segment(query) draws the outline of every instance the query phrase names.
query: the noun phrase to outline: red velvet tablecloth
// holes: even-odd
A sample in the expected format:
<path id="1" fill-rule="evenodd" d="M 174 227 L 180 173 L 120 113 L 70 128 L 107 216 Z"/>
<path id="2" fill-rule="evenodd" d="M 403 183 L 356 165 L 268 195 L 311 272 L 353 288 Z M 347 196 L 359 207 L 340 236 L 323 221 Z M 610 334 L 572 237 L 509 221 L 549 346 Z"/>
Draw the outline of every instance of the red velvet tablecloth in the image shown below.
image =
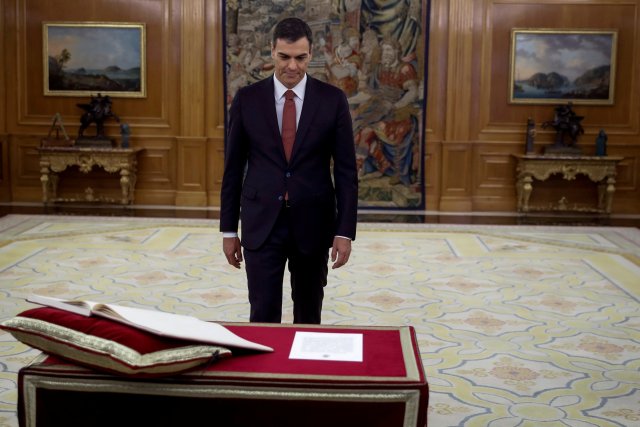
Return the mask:
<path id="1" fill-rule="evenodd" d="M 233 356 L 197 370 L 171 377 L 151 378 L 130 378 L 93 371 L 50 357 L 22 369 L 19 374 L 19 417 L 21 426 L 90 425 L 176 425 L 269 426 L 342 427 L 367 426 L 394 427 L 426 426 L 428 388 L 413 327 L 314 326 L 251 324 L 224 324 L 232 331 L 243 338 L 275 348 L 272 353 L 235 350 Z M 363 362 L 288 359 L 296 331 L 363 334 Z M 88 417 L 95 420 L 91 423 L 86 423 Z"/>

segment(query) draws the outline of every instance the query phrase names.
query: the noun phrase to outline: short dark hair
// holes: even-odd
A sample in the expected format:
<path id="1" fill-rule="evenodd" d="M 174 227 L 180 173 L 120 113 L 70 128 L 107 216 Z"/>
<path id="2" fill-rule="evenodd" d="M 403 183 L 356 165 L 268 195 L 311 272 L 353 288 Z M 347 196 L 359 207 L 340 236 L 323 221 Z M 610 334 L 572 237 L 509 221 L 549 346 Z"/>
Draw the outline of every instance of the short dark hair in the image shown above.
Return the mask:
<path id="1" fill-rule="evenodd" d="M 293 43 L 304 37 L 308 39 L 310 47 L 313 45 L 313 38 L 311 29 L 303 20 L 293 17 L 283 19 L 277 24 L 273 32 L 272 42 L 274 47 L 278 39 L 283 39 L 289 43 Z"/>

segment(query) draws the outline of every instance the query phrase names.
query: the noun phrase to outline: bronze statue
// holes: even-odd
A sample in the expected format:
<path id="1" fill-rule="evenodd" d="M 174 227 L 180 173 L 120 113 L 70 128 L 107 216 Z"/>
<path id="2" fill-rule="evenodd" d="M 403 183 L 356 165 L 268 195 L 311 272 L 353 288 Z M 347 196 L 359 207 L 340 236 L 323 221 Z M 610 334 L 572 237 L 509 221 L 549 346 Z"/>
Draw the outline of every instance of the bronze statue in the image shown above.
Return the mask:
<path id="1" fill-rule="evenodd" d="M 112 100 L 108 95 L 103 97 L 100 93 L 95 98 L 92 94 L 90 104 L 78 104 L 76 105 L 86 111 L 80 118 L 81 125 L 78 132 L 78 139 L 82 139 L 84 131 L 90 124 L 95 122 L 97 127 L 96 139 L 105 139 L 104 130 L 104 121 L 109 118 L 115 118 L 116 122 L 121 122 L 118 116 L 112 112 Z"/>
<path id="2" fill-rule="evenodd" d="M 570 102 L 566 105 L 560 105 L 555 108 L 555 115 L 553 121 L 547 121 L 542 123 L 542 128 L 553 127 L 556 131 L 555 147 L 573 147 L 577 143 L 577 139 L 580 134 L 584 134 L 584 130 L 580 122 L 583 120 L 584 116 L 577 116 L 572 109 L 572 103 Z M 566 136 L 569 136 L 569 143 L 565 142 Z"/>
<path id="3" fill-rule="evenodd" d="M 72 146 L 75 141 L 70 138 L 67 133 L 64 126 L 62 118 L 60 113 L 56 113 L 53 117 L 51 126 L 48 133 L 47 137 L 42 139 L 41 144 L 43 147 L 54 146 Z M 55 138 L 52 138 L 52 134 L 55 129 Z M 60 136 L 60 132 L 64 136 L 64 140 Z"/>

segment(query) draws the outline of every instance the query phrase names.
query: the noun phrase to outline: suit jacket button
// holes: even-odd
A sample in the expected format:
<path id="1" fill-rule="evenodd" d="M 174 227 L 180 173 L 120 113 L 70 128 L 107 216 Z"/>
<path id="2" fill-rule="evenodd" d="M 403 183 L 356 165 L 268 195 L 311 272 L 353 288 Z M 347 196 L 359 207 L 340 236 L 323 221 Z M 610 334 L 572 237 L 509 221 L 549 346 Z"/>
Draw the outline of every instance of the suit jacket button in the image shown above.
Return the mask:
<path id="1" fill-rule="evenodd" d="M 279 196 L 278 199 L 280 201 L 282 201 L 284 199 L 283 196 Z"/>
<path id="2" fill-rule="evenodd" d="M 289 178 L 291 175 L 291 173 L 290 172 L 286 172 L 285 176 L 287 177 L 285 178 Z"/>

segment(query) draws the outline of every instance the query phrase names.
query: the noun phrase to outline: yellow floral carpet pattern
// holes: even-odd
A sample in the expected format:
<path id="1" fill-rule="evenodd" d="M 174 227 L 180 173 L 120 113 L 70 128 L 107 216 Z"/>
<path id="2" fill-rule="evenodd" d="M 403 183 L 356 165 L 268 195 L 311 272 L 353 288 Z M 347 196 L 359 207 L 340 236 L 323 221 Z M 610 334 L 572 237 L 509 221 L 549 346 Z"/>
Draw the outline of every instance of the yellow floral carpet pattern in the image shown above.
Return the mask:
<path id="1" fill-rule="evenodd" d="M 323 323 L 339 325 L 414 325 L 430 387 L 429 426 L 640 426 L 640 231 L 634 228 L 478 226 L 360 224 L 349 265 L 331 272 L 325 298 Z M 11 215 L 0 219 L 0 316 L 2 321 L 34 306 L 24 300 L 30 293 L 117 303 L 192 315 L 206 320 L 248 321 L 248 307 L 244 273 L 227 265 L 221 252 L 221 237 L 215 220 L 197 220 Z M 39 353 L 0 332 L 0 426 L 16 426 L 17 371 Z M 285 322 L 291 322 L 289 295 L 285 295 Z"/>

